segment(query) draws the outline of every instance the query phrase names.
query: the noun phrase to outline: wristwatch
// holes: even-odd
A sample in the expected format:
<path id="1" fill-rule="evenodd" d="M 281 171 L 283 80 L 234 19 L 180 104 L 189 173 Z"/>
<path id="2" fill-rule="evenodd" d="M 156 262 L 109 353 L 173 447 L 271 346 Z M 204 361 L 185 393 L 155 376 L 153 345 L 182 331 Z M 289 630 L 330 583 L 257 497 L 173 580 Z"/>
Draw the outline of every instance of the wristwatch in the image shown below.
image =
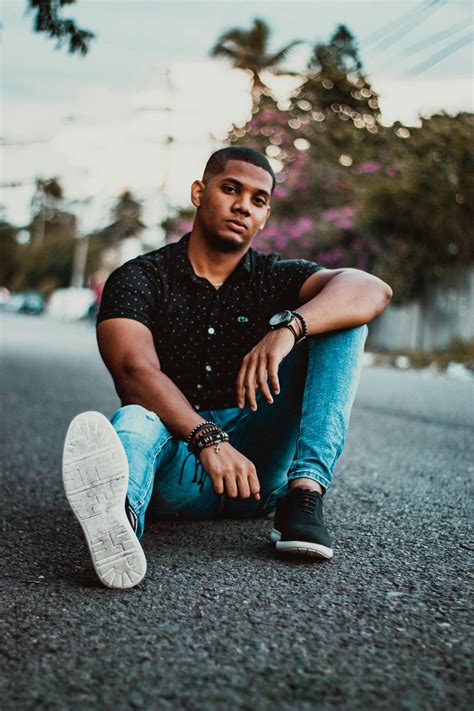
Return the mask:
<path id="1" fill-rule="evenodd" d="M 296 326 L 299 320 L 294 311 L 286 310 L 272 316 L 269 321 L 270 330 L 275 330 L 286 327 L 292 332 L 295 338 L 295 343 L 297 343 L 304 335 L 300 337 L 299 329 Z"/>

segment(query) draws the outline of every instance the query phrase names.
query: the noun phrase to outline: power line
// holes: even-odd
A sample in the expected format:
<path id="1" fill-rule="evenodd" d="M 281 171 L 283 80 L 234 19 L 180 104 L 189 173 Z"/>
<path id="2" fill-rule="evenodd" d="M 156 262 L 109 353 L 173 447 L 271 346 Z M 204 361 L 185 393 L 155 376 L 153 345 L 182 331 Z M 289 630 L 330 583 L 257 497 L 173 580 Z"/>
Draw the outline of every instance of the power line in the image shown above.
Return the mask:
<path id="1" fill-rule="evenodd" d="M 377 46 L 383 46 L 383 49 L 387 49 L 397 43 L 400 39 L 405 37 L 410 32 L 417 27 L 420 23 L 425 21 L 427 18 L 440 9 L 446 4 L 448 0 L 438 0 L 433 4 L 423 9 L 418 18 L 416 18 L 414 22 L 407 21 L 400 27 L 393 30 L 382 39 L 377 42 Z"/>
<path id="2" fill-rule="evenodd" d="M 454 34 L 456 34 L 465 29 L 471 23 L 463 21 L 452 26 L 452 27 L 437 33 L 422 41 L 403 50 L 403 56 L 398 61 L 402 63 L 410 59 L 411 55 L 418 52 L 427 47 L 434 49 L 433 45 L 447 39 Z M 388 59 L 383 68 L 393 67 L 394 59 Z"/>
<path id="3" fill-rule="evenodd" d="M 473 38 L 473 34 L 466 35 L 442 50 L 434 54 L 427 60 L 413 67 L 405 76 L 410 77 L 416 76 L 420 74 L 433 66 L 471 42 Z"/>
<path id="4" fill-rule="evenodd" d="M 434 34 L 427 38 L 423 41 L 416 44 L 410 46 L 404 50 L 404 55 L 407 56 L 417 52 L 429 45 L 439 42 L 465 28 L 467 23 L 463 20 L 450 28 Z"/>
<path id="5" fill-rule="evenodd" d="M 363 41 L 363 43 L 366 47 L 380 40 L 381 38 L 399 28 L 399 24 L 405 24 L 407 19 L 424 12 L 432 6 L 438 4 L 439 0 L 425 0 L 420 7 L 412 8 L 394 20 L 387 23 L 367 36 Z"/>

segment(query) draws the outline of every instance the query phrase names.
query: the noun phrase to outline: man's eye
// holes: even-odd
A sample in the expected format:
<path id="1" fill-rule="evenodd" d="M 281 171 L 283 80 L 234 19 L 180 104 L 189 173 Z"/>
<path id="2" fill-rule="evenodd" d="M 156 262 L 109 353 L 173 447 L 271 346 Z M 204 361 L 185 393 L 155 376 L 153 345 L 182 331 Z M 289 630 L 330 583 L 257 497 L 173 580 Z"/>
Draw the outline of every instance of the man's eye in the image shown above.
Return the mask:
<path id="1" fill-rule="evenodd" d="M 261 199 L 256 199 L 255 202 L 258 206 L 265 206 L 265 201 Z"/>
<path id="2" fill-rule="evenodd" d="M 224 186 L 223 189 L 227 192 L 231 192 L 235 191 L 235 187 L 233 186 Z"/>

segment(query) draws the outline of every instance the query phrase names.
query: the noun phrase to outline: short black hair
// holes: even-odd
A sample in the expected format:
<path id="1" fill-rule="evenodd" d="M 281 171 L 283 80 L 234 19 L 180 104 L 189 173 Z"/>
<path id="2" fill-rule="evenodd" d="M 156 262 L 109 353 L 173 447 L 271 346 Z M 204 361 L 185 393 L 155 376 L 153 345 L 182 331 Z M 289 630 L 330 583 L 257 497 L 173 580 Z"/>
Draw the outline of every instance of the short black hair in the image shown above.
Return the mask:
<path id="1" fill-rule="evenodd" d="M 274 189 L 276 180 L 274 172 L 266 156 L 260 152 L 254 149 L 246 147 L 231 146 L 218 150 L 212 154 L 207 162 L 204 170 L 203 179 L 209 175 L 213 176 L 222 173 L 225 169 L 226 164 L 230 160 L 236 160 L 250 163 L 265 170 L 272 178 L 272 193 Z"/>

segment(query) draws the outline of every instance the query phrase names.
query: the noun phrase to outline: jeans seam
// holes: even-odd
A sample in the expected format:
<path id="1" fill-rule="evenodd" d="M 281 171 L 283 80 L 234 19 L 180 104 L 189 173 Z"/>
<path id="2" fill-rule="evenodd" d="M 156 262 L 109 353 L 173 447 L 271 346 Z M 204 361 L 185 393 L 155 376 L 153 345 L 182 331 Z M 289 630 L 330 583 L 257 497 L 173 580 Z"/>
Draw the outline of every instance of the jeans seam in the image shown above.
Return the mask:
<path id="1" fill-rule="evenodd" d="M 310 369 L 312 365 L 310 356 L 310 352 L 311 342 L 309 336 L 307 347 L 307 363 L 305 379 L 303 390 L 300 415 L 298 425 L 298 434 L 297 436 L 295 454 L 293 460 L 294 461 L 299 459 L 301 446 L 300 444 L 301 440 L 301 436 L 302 424 L 303 420 L 307 413 L 306 400 L 305 396 L 306 392 L 306 388 L 310 373 Z"/>

